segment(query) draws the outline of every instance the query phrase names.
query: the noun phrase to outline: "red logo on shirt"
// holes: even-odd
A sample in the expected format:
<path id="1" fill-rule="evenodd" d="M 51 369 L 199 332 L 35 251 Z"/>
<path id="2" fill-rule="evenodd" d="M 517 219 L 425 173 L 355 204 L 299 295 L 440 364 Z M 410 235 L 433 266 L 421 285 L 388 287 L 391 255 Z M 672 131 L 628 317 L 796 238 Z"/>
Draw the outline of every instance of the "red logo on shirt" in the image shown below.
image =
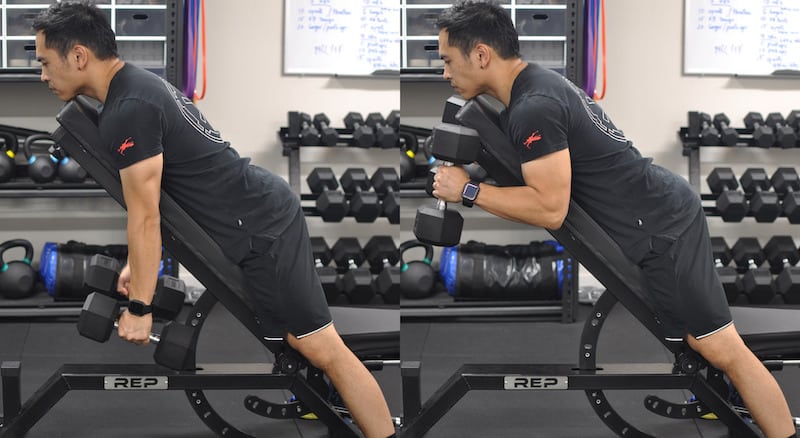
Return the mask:
<path id="1" fill-rule="evenodd" d="M 124 156 L 126 150 L 134 146 L 135 144 L 132 138 L 133 137 L 127 137 L 129 138 L 125 139 L 118 149 L 119 154 Z"/>
<path id="2" fill-rule="evenodd" d="M 525 140 L 524 145 L 526 148 L 530 149 L 532 143 L 538 141 L 542 139 L 542 137 L 541 133 L 537 130 L 538 131 L 535 131 Z"/>

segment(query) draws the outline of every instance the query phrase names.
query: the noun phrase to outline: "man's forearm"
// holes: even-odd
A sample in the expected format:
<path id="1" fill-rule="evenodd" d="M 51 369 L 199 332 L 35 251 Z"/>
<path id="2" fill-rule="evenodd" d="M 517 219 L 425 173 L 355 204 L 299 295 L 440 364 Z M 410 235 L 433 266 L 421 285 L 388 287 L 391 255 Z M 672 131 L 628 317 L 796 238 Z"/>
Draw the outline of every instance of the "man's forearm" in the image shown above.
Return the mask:
<path id="1" fill-rule="evenodd" d="M 553 203 L 552 199 L 545 196 L 539 196 L 534 188 L 526 186 L 510 187 L 497 187 L 483 182 L 480 186 L 480 192 L 474 204 L 490 213 L 504 219 L 550 229 L 556 229 L 560 227 L 564 217 L 563 211 L 558 204 Z"/>
<path id="2" fill-rule="evenodd" d="M 128 261 L 131 272 L 131 279 L 129 289 L 129 298 L 138 300 L 148 304 L 152 301 L 155 289 L 161 257 L 162 247 L 160 223 L 160 217 L 152 215 L 140 218 L 135 215 L 130 215 L 128 221 L 127 233 L 128 241 Z"/>

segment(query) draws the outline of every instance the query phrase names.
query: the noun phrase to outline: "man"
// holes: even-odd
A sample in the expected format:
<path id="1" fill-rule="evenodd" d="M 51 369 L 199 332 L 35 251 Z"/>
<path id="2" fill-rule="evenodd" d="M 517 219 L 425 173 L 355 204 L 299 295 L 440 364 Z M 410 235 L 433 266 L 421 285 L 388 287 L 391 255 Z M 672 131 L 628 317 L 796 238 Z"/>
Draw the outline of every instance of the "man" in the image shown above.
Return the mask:
<path id="1" fill-rule="evenodd" d="M 641 267 L 650 285 L 649 292 L 669 339 L 683 339 L 713 365 L 726 373 L 739 391 L 756 422 L 767 436 L 785 438 L 796 433 L 786 401 L 775 380 L 746 346 L 735 329 L 722 287 L 713 266 L 707 227 L 699 198 L 685 180 L 643 158 L 595 102 L 565 78 L 540 66 L 522 61 L 519 52 L 518 36 L 508 13 L 493 3 L 463 1 L 444 12 L 438 19 L 440 56 L 445 63 L 443 76 L 462 97 L 470 99 L 485 92 L 504 103 L 503 129 L 519 152 L 525 187 L 498 187 L 480 182 L 474 204 L 502 218 L 551 229 L 559 229 L 566 217 L 571 197 L 614 238 L 631 260 Z M 441 167 L 435 176 L 433 196 L 446 201 L 460 202 L 469 177 L 461 167 Z"/>
<path id="2" fill-rule="evenodd" d="M 163 79 L 119 59 L 115 37 L 103 12 L 88 3 L 61 3 L 52 5 L 35 20 L 37 58 L 42 64 L 41 80 L 64 102 L 82 93 L 104 104 L 99 123 L 101 138 L 119 172 L 128 213 L 127 232 L 129 251 L 128 264 L 120 275 L 119 288 L 135 304 L 120 316 L 118 336 L 137 344 L 147 343 L 152 324 L 152 315 L 140 309 L 151 302 L 156 283 L 161 250 L 159 199 L 162 187 L 211 235 L 231 260 L 243 268 L 265 339 L 285 340 L 331 379 L 366 437 L 388 437 L 395 431 L 387 406 L 377 382 L 339 337 L 334 327 L 314 265 L 304 217 L 299 200 L 285 181 L 239 156 L 186 97 Z"/>

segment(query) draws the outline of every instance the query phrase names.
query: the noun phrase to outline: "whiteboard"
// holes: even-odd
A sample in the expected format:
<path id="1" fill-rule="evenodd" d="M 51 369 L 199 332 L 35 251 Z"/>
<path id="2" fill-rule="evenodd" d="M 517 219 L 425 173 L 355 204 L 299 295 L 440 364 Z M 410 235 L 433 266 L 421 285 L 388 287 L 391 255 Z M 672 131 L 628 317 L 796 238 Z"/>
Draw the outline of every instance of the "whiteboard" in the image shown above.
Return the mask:
<path id="1" fill-rule="evenodd" d="M 400 74 L 400 0 L 285 0 L 284 45 L 284 63 L 283 70 L 285 74 L 361 75 Z"/>
<path id="2" fill-rule="evenodd" d="M 685 0 L 684 43 L 684 74 L 719 74 L 763 76 L 787 74 L 800 74 L 800 0 Z"/>

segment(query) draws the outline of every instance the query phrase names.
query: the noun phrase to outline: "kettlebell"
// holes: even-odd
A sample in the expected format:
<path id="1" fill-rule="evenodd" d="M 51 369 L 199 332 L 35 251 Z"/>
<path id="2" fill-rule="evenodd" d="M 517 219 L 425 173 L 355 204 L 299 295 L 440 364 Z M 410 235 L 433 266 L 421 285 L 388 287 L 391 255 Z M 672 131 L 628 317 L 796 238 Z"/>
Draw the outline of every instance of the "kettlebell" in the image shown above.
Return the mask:
<path id="1" fill-rule="evenodd" d="M 67 155 L 65 153 L 58 164 L 58 178 L 64 182 L 71 183 L 81 183 L 87 178 L 87 172 L 81 167 L 79 163 Z"/>
<path id="2" fill-rule="evenodd" d="M 20 239 L 13 239 L 0 244 L 0 292 L 6 299 L 19 299 L 29 297 L 34 291 L 34 283 L 37 275 L 31 265 L 31 261 L 33 258 L 33 246 L 28 240 Z M 16 260 L 8 262 L 4 261 L 4 255 L 7 250 L 21 246 L 25 251 L 25 257 L 21 260 Z"/>
<path id="3" fill-rule="evenodd" d="M 405 297 L 411 299 L 418 299 L 428 297 L 433 294 L 436 277 L 436 273 L 431 265 L 433 256 L 433 246 L 429 244 L 416 240 L 412 240 L 401 243 L 399 249 L 401 264 L 401 294 Z M 412 261 L 408 262 L 404 261 L 404 254 L 407 250 L 419 247 L 425 248 L 425 255 L 423 260 Z"/>
<path id="4" fill-rule="evenodd" d="M 413 180 L 416 174 L 416 162 L 415 157 L 419 150 L 418 142 L 416 136 L 413 134 L 405 132 L 400 132 L 399 134 L 401 141 L 401 151 L 400 174 L 400 178 L 401 182 L 407 182 Z"/>
<path id="5" fill-rule="evenodd" d="M 18 143 L 16 135 L 6 132 L 0 132 L 0 138 L 3 142 L 3 153 L 0 153 L 0 183 L 10 181 L 15 175 L 15 163 L 14 159 L 18 151 Z"/>
<path id="6" fill-rule="evenodd" d="M 40 183 L 44 183 L 53 181 L 57 174 L 57 170 L 58 160 L 49 153 L 46 155 L 34 155 L 32 152 L 32 145 L 37 144 L 44 146 L 45 142 L 54 143 L 54 139 L 49 134 L 32 134 L 26 138 L 23 144 L 23 151 L 28 162 L 28 175 L 34 181 Z"/>

